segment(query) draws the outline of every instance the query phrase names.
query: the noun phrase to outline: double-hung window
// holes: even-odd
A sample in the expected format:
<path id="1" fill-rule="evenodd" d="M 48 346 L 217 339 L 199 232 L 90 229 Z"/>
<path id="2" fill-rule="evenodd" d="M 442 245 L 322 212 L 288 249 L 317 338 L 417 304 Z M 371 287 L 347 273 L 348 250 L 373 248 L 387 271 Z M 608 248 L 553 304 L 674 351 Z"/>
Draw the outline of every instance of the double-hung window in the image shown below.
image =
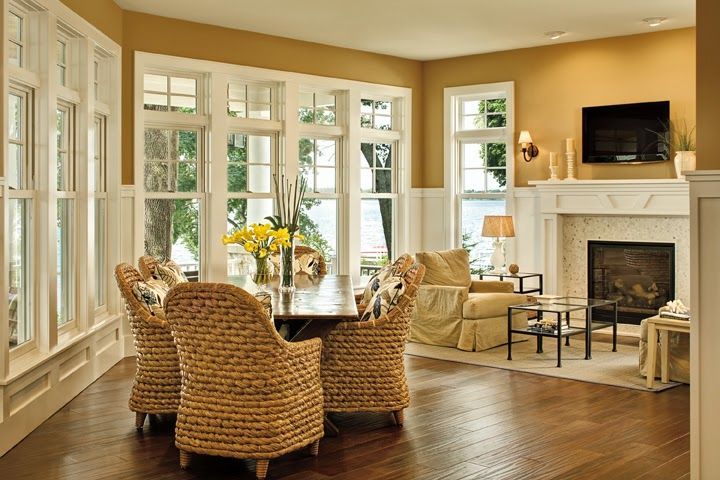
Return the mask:
<path id="1" fill-rule="evenodd" d="M 392 112 L 397 109 L 396 100 L 388 99 L 362 97 L 360 106 L 361 120 L 360 170 L 361 211 L 360 272 L 362 276 L 371 274 L 398 254 L 395 247 L 398 191 L 398 152 L 400 136 L 399 129 L 396 128 L 400 121 Z"/>
<path id="2" fill-rule="evenodd" d="M 76 152 L 75 137 L 75 122 L 76 110 L 73 104 L 62 101 L 57 105 L 56 120 L 57 160 L 57 218 L 56 233 L 57 255 L 57 320 L 58 326 L 71 326 L 76 318 L 76 272 L 75 263 L 77 258 L 76 241 L 76 223 L 75 156 Z"/>
<path id="3" fill-rule="evenodd" d="M 485 215 L 503 215 L 511 211 L 508 192 L 512 185 L 513 147 L 512 109 L 513 87 L 510 83 L 504 83 L 450 88 L 446 89 L 446 122 L 450 122 L 451 138 L 447 139 L 449 159 L 448 166 L 449 184 L 452 191 L 449 196 L 453 203 L 450 217 L 454 222 L 452 244 L 466 248 L 470 251 L 471 270 L 475 273 L 488 266 L 493 249 L 491 239 L 480 236 Z"/>

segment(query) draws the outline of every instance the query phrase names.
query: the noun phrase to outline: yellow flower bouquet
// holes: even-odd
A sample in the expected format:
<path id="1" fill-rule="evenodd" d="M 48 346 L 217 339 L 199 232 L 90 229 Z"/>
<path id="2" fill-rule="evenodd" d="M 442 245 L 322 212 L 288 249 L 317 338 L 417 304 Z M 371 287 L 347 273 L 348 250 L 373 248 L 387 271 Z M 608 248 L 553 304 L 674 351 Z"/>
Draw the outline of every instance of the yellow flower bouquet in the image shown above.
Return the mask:
<path id="1" fill-rule="evenodd" d="M 287 228 L 283 228 L 273 229 L 270 224 L 259 224 L 255 223 L 222 236 L 223 245 L 236 244 L 243 246 L 244 250 L 249 253 L 254 257 L 256 265 L 256 272 L 253 279 L 258 285 L 264 285 L 268 283 L 271 276 L 270 270 L 269 257 L 272 253 L 278 252 L 280 248 L 290 246 L 290 234 Z"/>

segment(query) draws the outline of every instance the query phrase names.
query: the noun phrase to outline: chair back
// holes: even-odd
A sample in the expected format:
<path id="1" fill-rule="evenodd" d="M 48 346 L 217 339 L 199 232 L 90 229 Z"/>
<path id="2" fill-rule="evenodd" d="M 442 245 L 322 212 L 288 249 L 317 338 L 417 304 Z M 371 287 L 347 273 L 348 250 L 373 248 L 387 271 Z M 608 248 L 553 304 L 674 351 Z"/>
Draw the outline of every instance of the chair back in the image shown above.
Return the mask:
<path id="1" fill-rule="evenodd" d="M 158 259 L 152 256 L 144 255 L 139 258 L 138 262 L 139 270 L 143 277 L 147 280 L 154 278 L 156 267 L 161 263 Z"/>
<path id="2" fill-rule="evenodd" d="M 294 251 L 295 259 L 297 260 L 306 255 L 310 255 L 317 263 L 317 275 L 327 275 L 327 265 L 324 258 L 320 252 L 310 247 L 302 245 L 296 245 Z M 276 270 L 279 271 L 280 257 L 280 253 L 275 253 L 270 258 Z M 296 262 L 294 264 L 295 274 L 307 274 L 307 272 L 300 271 L 301 266 Z"/>

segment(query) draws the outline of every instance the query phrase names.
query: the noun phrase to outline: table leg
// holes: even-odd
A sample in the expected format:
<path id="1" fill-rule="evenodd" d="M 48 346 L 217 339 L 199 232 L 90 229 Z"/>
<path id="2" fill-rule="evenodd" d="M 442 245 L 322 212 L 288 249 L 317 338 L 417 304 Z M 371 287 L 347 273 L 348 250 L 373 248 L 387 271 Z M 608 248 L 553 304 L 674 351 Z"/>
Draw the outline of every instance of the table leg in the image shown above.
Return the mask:
<path id="1" fill-rule="evenodd" d="M 612 351 L 617 353 L 617 335 L 618 313 L 618 305 L 616 301 L 614 304 L 614 312 L 613 333 L 613 347 Z"/>
<path id="2" fill-rule="evenodd" d="M 661 371 L 661 383 L 669 383 L 669 340 L 670 330 L 660 330 L 658 333 L 660 337 Z"/>
<path id="3" fill-rule="evenodd" d="M 587 360 L 592 359 L 592 350 L 591 352 L 592 346 L 592 307 L 588 307 L 586 311 L 586 354 L 585 359 Z"/>
<path id="4" fill-rule="evenodd" d="M 536 338 L 537 338 L 536 347 L 537 345 L 536 352 L 537 353 L 543 353 L 543 337 L 542 335 L 538 335 Z"/>
<path id="5" fill-rule="evenodd" d="M 656 355 L 657 340 L 655 324 L 650 322 L 647 322 L 648 329 L 646 365 L 646 371 L 647 375 L 646 380 L 646 384 L 647 388 L 652 389 L 654 385 Z"/>
<path id="6" fill-rule="evenodd" d="M 324 416 L 324 435 L 327 437 L 337 437 L 339 434 L 339 429 L 329 417 L 327 413 Z"/>
<path id="7" fill-rule="evenodd" d="M 511 353 L 512 347 L 512 308 L 508 306 L 507 321 L 508 343 L 507 342 L 508 347 L 508 351 L 507 360 L 512 360 L 512 351 Z"/>
<path id="8" fill-rule="evenodd" d="M 562 344 L 562 340 L 561 319 L 561 313 L 558 313 L 557 316 L 557 324 L 556 322 L 557 328 L 557 367 L 559 368 L 562 366 L 561 361 Z"/>
<path id="9" fill-rule="evenodd" d="M 566 312 L 566 324 L 569 328 L 570 324 L 570 312 Z M 566 338 L 566 346 L 570 346 L 570 338 L 568 335 Z"/>
<path id="10" fill-rule="evenodd" d="M 539 276 L 539 294 L 542 295 L 543 295 L 543 276 L 541 273 Z"/>

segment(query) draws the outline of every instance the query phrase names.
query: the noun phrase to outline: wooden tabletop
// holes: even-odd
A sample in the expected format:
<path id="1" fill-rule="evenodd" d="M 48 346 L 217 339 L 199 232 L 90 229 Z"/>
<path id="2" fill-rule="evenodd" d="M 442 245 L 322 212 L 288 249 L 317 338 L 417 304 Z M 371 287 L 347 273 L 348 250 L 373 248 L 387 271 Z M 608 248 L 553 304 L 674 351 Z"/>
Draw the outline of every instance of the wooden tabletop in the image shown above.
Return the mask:
<path id="1" fill-rule="evenodd" d="M 295 275 L 296 291 L 291 294 L 281 294 L 278 290 L 278 277 L 274 278 L 268 287 L 271 293 L 273 315 L 275 319 L 284 321 L 303 320 L 357 321 L 358 317 L 355 301 L 351 277 L 346 275 L 327 275 L 319 276 Z M 229 276 L 228 282 L 253 293 L 258 289 L 248 276 Z"/>

